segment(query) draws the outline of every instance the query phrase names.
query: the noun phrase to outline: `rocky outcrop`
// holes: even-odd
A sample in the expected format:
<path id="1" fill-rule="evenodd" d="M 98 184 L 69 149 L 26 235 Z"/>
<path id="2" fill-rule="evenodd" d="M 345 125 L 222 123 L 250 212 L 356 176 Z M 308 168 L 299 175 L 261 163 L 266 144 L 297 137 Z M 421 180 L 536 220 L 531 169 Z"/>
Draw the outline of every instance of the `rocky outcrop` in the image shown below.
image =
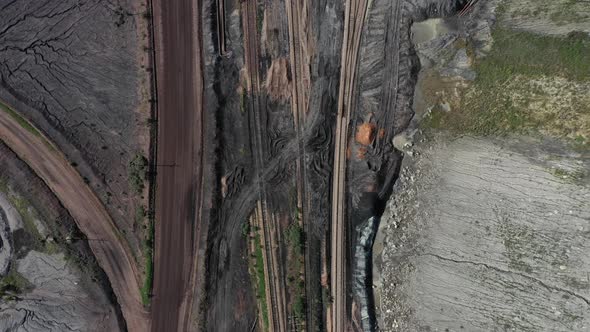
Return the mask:
<path id="1" fill-rule="evenodd" d="M 480 331 L 502 330 L 535 331 L 582 331 L 590 327 L 590 281 L 587 274 L 590 264 L 586 253 L 590 250 L 590 239 L 588 226 L 590 190 L 587 181 L 574 175 L 590 167 L 590 160 L 580 161 L 580 155 L 555 142 L 548 141 L 505 139 L 500 140 L 461 138 L 446 144 L 444 137 L 437 137 L 414 148 L 420 157 L 405 159 L 403 172 L 383 220 L 382 231 L 385 237 L 381 261 L 383 292 L 377 307 L 382 309 L 382 326 L 384 331 L 411 331 L 425 329 Z"/>
<path id="2" fill-rule="evenodd" d="M 0 270 L 0 331 L 118 331 L 124 329 L 124 324 L 107 279 L 93 257 L 87 242 L 68 213 L 42 181 L 11 151 L 0 142 L 0 233 L 2 240 L 0 247 L 0 262 L 4 268 Z"/>
<path id="3" fill-rule="evenodd" d="M 82 286 L 82 280 L 77 276 L 80 272 L 70 267 L 63 254 L 50 255 L 35 251 L 30 251 L 24 258 L 17 261 L 18 273 L 32 284 L 33 290 L 25 294 L 20 295 L 17 300 L 3 302 L 0 306 L 0 330 L 7 331 L 58 331 L 62 332 L 73 331 L 115 331 L 119 329 L 115 312 L 104 295 L 97 292 L 96 286 L 89 285 Z"/>

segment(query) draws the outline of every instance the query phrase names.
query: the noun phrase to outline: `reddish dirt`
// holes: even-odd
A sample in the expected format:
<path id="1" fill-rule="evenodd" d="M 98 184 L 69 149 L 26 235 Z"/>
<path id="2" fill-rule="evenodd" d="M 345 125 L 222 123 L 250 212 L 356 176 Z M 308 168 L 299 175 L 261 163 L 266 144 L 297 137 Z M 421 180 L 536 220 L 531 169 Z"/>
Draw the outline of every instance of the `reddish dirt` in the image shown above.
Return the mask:
<path id="1" fill-rule="evenodd" d="M 288 76 L 289 66 L 289 61 L 285 58 L 279 58 L 272 61 L 270 68 L 268 69 L 267 76 L 265 82 L 265 87 L 268 93 L 273 100 L 280 100 L 284 101 L 288 99 L 291 95 L 291 84 L 290 80 Z"/>
<path id="2" fill-rule="evenodd" d="M 100 201 L 78 173 L 58 150 L 46 138 L 35 135 L 16 122 L 7 112 L 0 110 L 0 137 L 21 159 L 27 163 L 55 194 L 74 219 L 83 233 L 90 239 L 89 244 L 99 264 L 107 275 L 119 303 L 129 331 L 145 331 L 149 329 L 149 317 L 142 304 L 139 289 L 139 276 L 129 247 L 124 243 L 111 218 Z"/>
<path id="3" fill-rule="evenodd" d="M 355 139 L 358 143 L 366 146 L 370 145 L 373 141 L 375 137 L 375 125 L 371 123 L 362 123 L 358 128 L 355 135 Z"/>
<path id="4" fill-rule="evenodd" d="M 201 56 L 201 41 L 200 26 L 201 4 L 199 0 L 153 0 L 154 17 L 158 108 L 158 142 L 156 192 L 155 272 L 152 305 L 152 331 L 186 331 L 190 320 L 192 297 L 194 290 L 196 269 L 195 250 L 199 236 L 202 172 L 202 138 L 203 119 L 202 106 L 203 84 Z"/>

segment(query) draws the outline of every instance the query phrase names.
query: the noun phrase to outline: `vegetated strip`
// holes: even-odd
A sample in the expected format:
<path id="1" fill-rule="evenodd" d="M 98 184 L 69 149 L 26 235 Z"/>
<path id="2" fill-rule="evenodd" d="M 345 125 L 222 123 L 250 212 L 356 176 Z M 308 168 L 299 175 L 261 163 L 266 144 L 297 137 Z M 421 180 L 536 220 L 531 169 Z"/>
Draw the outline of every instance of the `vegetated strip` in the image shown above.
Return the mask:
<path id="1" fill-rule="evenodd" d="M 307 217 L 308 208 L 307 203 L 307 179 L 305 159 L 305 147 L 306 143 L 302 128 L 305 123 L 309 92 L 303 83 L 304 77 L 303 71 L 305 70 L 302 57 L 301 31 L 300 24 L 302 7 L 307 8 L 306 2 L 287 0 L 286 6 L 289 34 L 289 49 L 291 66 L 290 66 L 292 81 L 291 104 L 298 148 L 296 167 L 297 208 L 295 212 L 295 222 L 299 227 L 303 227 L 307 234 L 311 234 L 311 225 Z M 313 314 L 316 310 L 316 301 L 310 301 L 306 303 L 305 297 L 300 294 L 290 294 L 296 298 L 292 309 L 295 319 L 304 320 L 307 330 L 313 331 L 317 329 Z M 313 298 L 313 280 L 311 280 L 311 257 L 318 254 L 305 249 L 303 270 L 308 300 Z M 306 308 L 307 312 L 302 313 L 298 311 L 304 311 L 301 307 Z M 300 250 L 295 254 L 302 254 Z"/>
<path id="2" fill-rule="evenodd" d="M 286 331 L 286 326 L 285 290 L 283 277 L 281 273 L 281 264 L 277 252 L 280 248 L 278 239 L 279 235 L 276 229 L 276 224 L 268 211 L 265 184 L 261 179 L 261 173 L 264 168 L 264 163 L 260 99 L 260 84 L 258 72 L 258 32 L 262 22 L 262 17 L 258 12 L 257 3 L 253 1 L 246 1 L 241 3 L 244 37 L 246 68 L 248 75 L 248 90 L 250 94 L 248 109 L 251 113 L 254 123 L 254 151 L 256 168 L 258 172 L 256 180 L 260 197 L 257 210 L 263 234 L 263 242 L 266 253 L 265 258 L 265 270 L 267 275 L 270 298 L 269 305 L 269 313 L 270 331 Z"/>
<path id="3" fill-rule="evenodd" d="M 151 68 L 150 77 L 150 93 L 151 97 L 150 102 L 149 137 L 150 136 L 148 162 L 148 171 L 147 175 L 148 181 L 148 207 L 147 216 L 148 220 L 147 241 L 148 246 L 144 249 L 145 261 L 145 278 L 141 289 L 142 301 L 145 307 L 150 305 L 153 286 L 154 266 L 155 217 L 156 179 L 157 166 L 158 128 L 158 111 L 157 88 L 157 75 L 155 57 L 155 36 L 153 16 L 153 0 L 147 0 L 148 10 L 146 17 L 148 20 L 148 30 L 150 47 L 149 60 Z"/>
<path id="4" fill-rule="evenodd" d="M 516 79 L 525 81 L 554 77 L 567 79 L 574 84 L 588 85 L 590 81 L 590 62 L 588 58 L 590 51 L 590 37 L 584 34 L 574 33 L 564 37 L 556 36 L 546 36 L 498 27 L 493 30 L 492 35 L 494 42 L 492 50 L 483 58 L 475 60 L 474 68 L 477 74 L 475 81 L 464 94 L 459 108 L 450 112 L 434 112 L 424 121 L 423 126 L 440 129 L 444 128 L 453 132 L 480 135 L 524 133 L 540 130 L 548 131 L 559 136 L 567 136 L 572 128 L 560 129 L 563 124 L 562 114 L 542 114 L 538 112 L 530 112 L 520 104 L 516 104 L 511 96 L 516 93 L 537 98 L 541 95 L 521 84 L 523 92 L 519 87 L 509 89 L 506 87 Z M 581 102 L 573 106 L 574 113 L 578 115 L 571 125 L 583 131 L 589 126 L 589 118 L 590 106 L 586 103 Z M 590 148 L 590 133 L 572 138 L 574 147 L 584 149 Z"/>
<path id="5" fill-rule="evenodd" d="M 9 106 L 0 101 L 0 109 L 7 113 L 22 127 L 34 135 L 43 140 L 46 145 L 52 149 L 56 149 L 41 132 L 33 124 L 16 112 Z"/>

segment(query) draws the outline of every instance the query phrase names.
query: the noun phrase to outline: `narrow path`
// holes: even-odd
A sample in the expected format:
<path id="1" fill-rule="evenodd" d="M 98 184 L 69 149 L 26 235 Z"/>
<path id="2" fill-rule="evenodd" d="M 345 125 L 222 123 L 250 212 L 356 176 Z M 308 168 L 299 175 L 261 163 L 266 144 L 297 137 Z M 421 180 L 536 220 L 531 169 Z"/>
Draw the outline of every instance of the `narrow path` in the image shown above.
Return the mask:
<path id="1" fill-rule="evenodd" d="M 99 264 L 109 278 L 110 283 L 119 303 L 129 331 L 136 331 L 143 332 L 149 329 L 149 316 L 142 306 L 139 283 L 140 278 L 130 249 L 123 241 L 111 218 L 98 198 L 61 152 L 44 137 L 35 134 L 20 124 L 4 110 L 0 110 L 0 139 L 34 170 L 33 171 L 43 180 L 73 217 L 81 231 L 90 239 L 89 244 Z"/>

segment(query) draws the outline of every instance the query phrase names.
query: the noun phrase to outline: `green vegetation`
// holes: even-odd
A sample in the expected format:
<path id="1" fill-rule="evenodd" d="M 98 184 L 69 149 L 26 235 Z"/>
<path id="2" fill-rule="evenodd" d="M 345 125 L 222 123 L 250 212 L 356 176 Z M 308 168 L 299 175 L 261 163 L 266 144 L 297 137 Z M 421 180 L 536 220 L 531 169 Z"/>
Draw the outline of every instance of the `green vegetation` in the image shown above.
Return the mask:
<path id="1" fill-rule="evenodd" d="M 148 162 L 144 156 L 140 154 L 136 154 L 134 158 L 130 161 L 128 170 L 129 174 L 129 183 L 132 189 L 138 194 L 142 192 L 145 187 L 144 180 L 145 182 L 146 177 Z"/>
<path id="2" fill-rule="evenodd" d="M 295 217 L 293 221 L 286 230 L 286 240 L 288 247 L 288 258 L 287 281 L 289 293 L 292 299 L 291 308 L 292 314 L 296 319 L 303 320 L 306 318 L 305 307 L 306 309 L 305 284 L 303 279 L 301 276 L 304 259 L 304 231 L 300 224 L 300 219 L 301 211 L 297 208 L 295 208 Z M 294 200 L 292 204 L 296 204 Z"/>
<path id="3" fill-rule="evenodd" d="M 51 150 L 56 150 L 35 127 L 27 120 L 15 111 L 6 105 L 0 102 L 0 110 L 4 111 L 11 117 L 23 128 L 28 131 L 35 136 L 41 139 L 46 146 Z"/>
<path id="4" fill-rule="evenodd" d="M 155 223 L 153 216 L 153 213 L 150 212 L 148 216 L 148 226 L 146 232 L 146 236 L 144 241 L 144 245 L 145 275 L 144 283 L 140 290 L 142 298 L 143 306 L 149 306 L 150 302 L 153 285 L 154 267 L 154 257 L 153 253 L 154 249 Z M 145 217 L 146 212 L 144 207 L 140 206 L 136 211 L 136 218 L 140 217 L 142 222 Z"/>
<path id="5" fill-rule="evenodd" d="M 555 177 L 565 181 L 572 182 L 574 183 L 583 179 L 587 176 L 587 173 L 585 172 L 581 169 L 571 170 L 567 170 L 560 168 L 551 168 L 549 172 L 555 176 Z"/>
<path id="6" fill-rule="evenodd" d="M 263 318 L 264 328 L 265 332 L 269 328 L 268 307 L 266 299 L 266 289 L 264 267 L 262 247 L 260 236 L 259 234 L 256 234 L 254 241 L 254 245 L 255 249 L 254 254 L 254 268 L 256 280 L 256 296 L 260 304 L 261 312 Z"/>
<path id="7" fill-rule="evenodd" d="M 15 300 L 17 295 L 21 294 L 26 291 L 32 288 L 30 282 L 21 275 L 12 267 L 8 274 L 0 279 L 0 297 L 4 300 Z"/>
<path id="8" fill-rule="evenodd" d="M 6 184 L 4 180 L 0 179 L 0 191 L 6 194 L 6 197 L 12 206 L 14 207 L 21 218 L 25 232 L 28 236 L 26 238 L 26 243 L 30 248 L 50 254 L 54 254 L 59 251 L 59 247 L 55 242 L 46 240 L 39 230 L 37 224 L 42 218 L 38 217 L 38 213 L 26 199 L 11 191 Z"/>
<path id="9" fill-rule="evenodd" d="M 537 19 L 550 20 L 558 26 L 565 25 L 571 23 L 582 23 L 590 20 L 590 10 L 589 12 L 586 0 L 536 0 L 532 1 L 526 1 L 510 2 L 504 1 L 498 5 L 496 12 L 499 18 L 508 18 L 512 20 Z"/>
<path id="10" fill-rule="evenodd" d="M 494 45 L 491 51 L 486 57 L 476 60 L 474 68 L 478 76 L 472 86 L 466 89 L 461 100 L 455 102 L 450 112 L 434 109 L 422 124 L 426 127 L 444 129 L 456 132 L 478 135 L 502 135 L 510 133 L 527 133 L 542 132 L 552 136 L 569 138 L 572 143 L 579 147 L 589 147 L 588 139 L 590 135 L 590 97 L 587 93 L 590 83 L 590 62 L 587 57 L 590 52 L 590 38 L 582 34 L 574 33 L 565 38 L 538 35 L 526 32 L 518 32 L 497 27 L 493 32 Z"/>
<path id="11" fill-rule="evenodd" d="M 302 227 L 300 226 L 298 222 L 294 222 L 290 224 L 287 230 L 287 242 L 291 247 L 296 254 L 303 254 L 303 249 L 304 235 Z"/>
<path id="12" fill-rule="evenodd" d="M 242 225 L 241 229 L 242 235 L 246 236 L 246 237 L 250 234 L 251 226 L 250 228 L 250 223 L 247 221 L 245 221 Z"/>
<path id="13" fill-rule="evenodd" d="M 263 22 L 264 18 L 265 7 L 263 2 L 257 6 L 256 24 L 257 30 L 257 31 L 259 35 L 262 33 Z"/>
<path id="14" fill-rule="evenodd" d="M 305 306 L 306 308 L 305 297 L 302 295 L 298 295 L 295 299 L 294 303 L 293 304 L 293 311 L 294 317 L 298 318 L 299 319 L 305 319 Z"/>
<path id="15" fill-rule="evenodd" d="M 2 103 L 0 103 L 0 109 L 1 109 L 8 114 L 22 127 L 28 131 L 32 134 L 40 138 L 42 138 L 42 136 L 38 130 L 31 125 L 32 124 L 16 112 L 6 105 Z"/>
<path id="16" fill-rule="evenodd" d="M 142 302 L 144 306 L 148 306 L 150 303 L 151 295 L 153 284 L 153 276 L 154 272 L 153 263 L 153 249 L 150 247 L 144 249 L 145 257 L 145 276 L 144 283 L 140 290 L 141 292 Z"/>
<path id="17" fill-rule="evenodd" d="M 135 223 L 138 225 L 142 223 L 145 218 L 146 214 L 145 208 L 143 205 L 139 205 L 135 210 Z"/>
<path id="18" fill-rule="evenodd" d="M 590 80 L 590 62 L 588 56 L 590 49 L 590 38 L 583 33 L 572 33 L 566 38 L 555 36 L 547 36 L 501 28 L 495 28 L 492 34 L 494 42 L 492 50 L 487 56 L 477 63 L 475 68 L 479 75 L 476 83 L 483 87 L 505 82 L 517 74 L 532 76 L 544 75 L 549 76 L 561 76 L 575 81 Z"/>

